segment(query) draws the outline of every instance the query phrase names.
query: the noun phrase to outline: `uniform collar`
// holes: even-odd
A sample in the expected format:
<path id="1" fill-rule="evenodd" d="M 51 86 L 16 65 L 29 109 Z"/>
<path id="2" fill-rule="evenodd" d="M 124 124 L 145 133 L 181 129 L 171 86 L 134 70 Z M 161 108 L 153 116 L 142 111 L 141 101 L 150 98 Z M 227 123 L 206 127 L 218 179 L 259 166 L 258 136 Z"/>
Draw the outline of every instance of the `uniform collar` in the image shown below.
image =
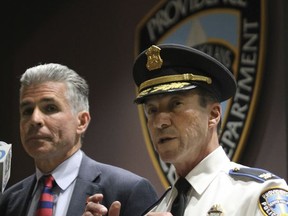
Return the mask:
<path id="1" fill-rule="evenodd" d="M 190 171 L 186 177 L 186 178 L 195 190 L 199 195 L 202 194 L 209 185 L 217 175 L 217 174 L 223 170 L 224 170 L 225 165 L 227 165 L 230 161 L 225 152 L 221 146 L 218 147 L 218 148 L 211 153 L 198 164 L 194 169 Z"/>

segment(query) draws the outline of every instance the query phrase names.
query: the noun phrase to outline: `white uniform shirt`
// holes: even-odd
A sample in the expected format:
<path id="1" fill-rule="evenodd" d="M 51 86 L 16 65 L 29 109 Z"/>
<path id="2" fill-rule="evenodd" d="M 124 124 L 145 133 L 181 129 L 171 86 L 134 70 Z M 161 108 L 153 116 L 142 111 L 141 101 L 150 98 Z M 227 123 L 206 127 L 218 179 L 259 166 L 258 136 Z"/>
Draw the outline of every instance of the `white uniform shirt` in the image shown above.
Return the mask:
<path id="1" fill-rule="evenodd" d="M 261 182 L 257 181 L 255 177 L 244 177 L 240 171 L 234 175 L 229 174 L 230 171 L 236 168 L 247 168 L 247 167 L 231 162 L 221 146 L 198 164 L 186 177 L 186 178 L 192 186 L 191 190 L 188 193 L 188 204 L 185 210 L 184 216 L 189 216 L 193 215 L 200 216 L 252 216 L 269 215 L 274 216 L 283 214 L 288 212 L 287 206 L 288 202 L 288 188 L 286 182 L 282 179 L 272 179 Z M 150 211 L 156 212 L 165 212 L 170 211 L 173 201 L 177 195 L 177 190 L 174 186 L 167 193 L 159 204 Z M 263 179 L 271 177 L 271 173 L 264 173 Z M 220 211 L 216 213 L 212 211 L 209 213 L 212 209 Z M 263 193 L 261 201 L 258 201 Z"/>

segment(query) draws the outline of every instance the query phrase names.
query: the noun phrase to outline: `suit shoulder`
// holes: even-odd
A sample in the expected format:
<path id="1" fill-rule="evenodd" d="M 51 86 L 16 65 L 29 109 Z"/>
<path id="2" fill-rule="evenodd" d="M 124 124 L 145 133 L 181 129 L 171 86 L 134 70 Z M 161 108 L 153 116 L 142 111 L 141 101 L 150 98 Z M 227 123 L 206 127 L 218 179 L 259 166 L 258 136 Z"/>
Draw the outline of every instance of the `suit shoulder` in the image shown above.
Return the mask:
<path id="1" fill-rule="evenodd" d="M 100 168 L 103 173 L 110 173 L 116 176 L 125 176 L 129 177 L 133 179 L 140 179 L 144 178 L 140 176 L 135 173 L 132 172 L 126 169 L 116 166 L 108 164 L 100 163 L 98 164 Z"/>
<path id="2" fill-rule="evenodd" d="M 229 174 L 232 178 L 236 180 L 251 181 L 255 181 L 261 183 L 271 180 L 281 179 L 281 178 L 274 174 L 266 170 L 257 168 L 245 167 L 236 167 L 230 170 L 229 169 Z"/>
<path id="3" fill-rule="evenodd" d="M 96 176 L 101 175 L 106 177 L 103 177 L 107 180 L 108 179 L 112 179 L 113 181 L 117 179 L 119 183 L 125 181 L 126 183 L 143 180 L 147 181 L 147 179 L 132 172 L 123 168 L 118 167 L 114 165 L 99 162 L 85 155 L 83 158 L 83 162 L 80 166 L 86 169 L 89 167 L 89 174 L 91 175 L 93 172 Z"/>
<path id="4" fill-rule="evenodd" d="M 28 184 L 32 184 L 35 180 L 36 182 L 36 178 L 35 174 L 34 174 L 30 176 L 25 178 L 18 182 L 13 185 L 12 185 L 5 190 L 5 191 L 14 190 L 12 191 L 16 190 L 24 188 L 22 187 L 27 187 Z"/>
<path id="5" fill-rule="evenodd" d="M 32 175 L 28 177 L 5 189 L 5 190 L 1 196 L 0 203 L 4 202 L 6 199 L 6 201 L 10 199 L 12 194 L 17 193 L 19 191 L 25 191 L 30 190 L 31 186 L 33 185 L 36 180 L 36 179 L 35 175 Z"/>

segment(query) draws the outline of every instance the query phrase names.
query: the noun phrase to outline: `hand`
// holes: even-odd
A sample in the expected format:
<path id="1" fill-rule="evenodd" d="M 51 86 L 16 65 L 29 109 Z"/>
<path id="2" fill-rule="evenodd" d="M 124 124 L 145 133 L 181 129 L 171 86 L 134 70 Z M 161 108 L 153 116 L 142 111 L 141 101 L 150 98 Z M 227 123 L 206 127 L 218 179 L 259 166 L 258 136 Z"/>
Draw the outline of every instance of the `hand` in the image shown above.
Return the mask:
<path id="1" fill-rule="evenodd" d="M 109 209 L 109 214 L 108 211 L 108 209 L 103 205 L 99 203 L 103 200 L 103 195 L 101 194 L 96 194 L 92 196 L 90 196 L 87 200 L 87 204 L 85 210 L 85 211 L 82 216 L 99 216 L 108 214 L 108 216 L 118 216 L 120 215 L 121 203 L 118 201 L 114 201 L 111 205 Z"/>
<path id="2" fill-rule="evenodd" d="M 150 212 L 145 215 L 146 216 L 174 216 L 169 212 Z"/>

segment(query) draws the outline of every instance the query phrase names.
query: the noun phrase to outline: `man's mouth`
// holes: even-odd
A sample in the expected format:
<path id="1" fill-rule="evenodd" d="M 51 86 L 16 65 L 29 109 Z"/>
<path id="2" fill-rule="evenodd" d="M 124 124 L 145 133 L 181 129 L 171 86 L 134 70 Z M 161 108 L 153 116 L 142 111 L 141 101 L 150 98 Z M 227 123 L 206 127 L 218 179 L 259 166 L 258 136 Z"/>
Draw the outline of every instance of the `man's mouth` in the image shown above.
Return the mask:
<path id="1" fill-rule="evenodd" d="M 36 141 L 45 140 L 49 140 L 49 137 L 47 136 L 42 135 L 44 136 L 40 135 L 42 136 L 39 135 L 34 135 L 36 136 L 31 136 L 26 140 L 29 141 Z"/>
<path id="2" fill-rule="evenodd" d="M 166 137 L 164 138 L 160 138 L 158 142 L 160 144 L 162 144 L 170 141 L 171 140 L 176 139 L 173 137 Z"/>

